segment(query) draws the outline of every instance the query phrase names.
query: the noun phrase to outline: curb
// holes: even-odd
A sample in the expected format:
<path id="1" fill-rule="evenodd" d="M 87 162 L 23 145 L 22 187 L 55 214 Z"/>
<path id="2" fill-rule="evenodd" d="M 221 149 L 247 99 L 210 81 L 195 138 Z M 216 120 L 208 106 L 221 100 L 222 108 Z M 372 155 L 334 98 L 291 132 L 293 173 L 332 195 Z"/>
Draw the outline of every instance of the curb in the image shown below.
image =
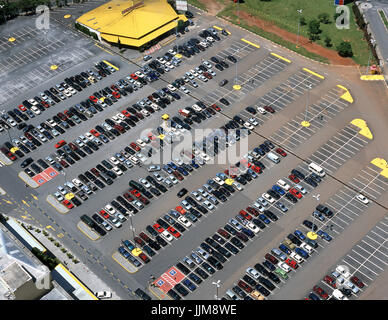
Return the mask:
<path id="1" fill-rule="evenodd" d="M 48 195 L 46 198 L 46 201 L 59 212 L 59 213 L 64 215 L 69 213 L 70 210 L 57 201 L 52 195 Z M 62 209 L 63 207 L 63 210 L 61 211 L 58 209 Z"/>

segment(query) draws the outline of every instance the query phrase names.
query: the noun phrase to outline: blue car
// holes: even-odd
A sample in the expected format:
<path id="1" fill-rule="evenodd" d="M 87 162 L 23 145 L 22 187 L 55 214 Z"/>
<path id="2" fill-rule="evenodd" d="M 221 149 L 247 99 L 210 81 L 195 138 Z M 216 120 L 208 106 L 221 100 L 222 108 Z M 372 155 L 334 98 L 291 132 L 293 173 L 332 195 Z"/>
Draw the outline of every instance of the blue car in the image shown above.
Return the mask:
<path id="1" fill-rule="evenodd" d="M 167 165 L 166 164 L 163 168 L 163 171 L 164 169 L 167 173 L 172 174 L 173 170 Z"/>
<path id="2" fill-rule="evenodd" d="M 196 287 L 190 280 L 186 278 L 186 279 L 181 282 L 191 291 L 193 291 L 197 288 Z"/>
<path id="3" fill-rule="evenodd" d="M 262 220 L 265 224 L 269 224 L 270 222 L 270 221 L 267 217 L 266 215 L 262 214 L 261 214 L 258 216 L 260 220 Z"/>
<path id="4" fill-rule="evenodd" d="M 277 185 L 273 185 L 272 188 L 272 190 L 280 194 L 281 196 L 285 194 L 285 192 L 282 188 Z"/>
<path id="5" fill-rule="evenodd" d="M 332 240 L 332 237 L 328 234 L 325 232 L 321 230 L 319 230 L 318 229 L 317 234 L 324 239 L 329 242 Z"/>
<path id="6" fill-rule="evenodd" d="M 312 293 L 310 293 L 308 297 L 309 297 L 310 300 L 320 300 L 318 296 L 316 294 Z"/>
<path id="7" fill-rule="evenodd" d="M 198 284 L 202 283 L 202 279 L 200 278 L 195 274 L 194 273 L 190 273 L 188 277 L 196 283 Z"/>
<path id="8" fill-rule="evenodd" d="M 124 240 L 123 242 L 126 247 L 130 250 L 132 251 L 135 247 L 129 240 Z"/>
<path id="9" fill-rule="evenodd" d="M 254 232 L 252 232 L 252 231 L 248 229 L 243 227 L 241 231 L 249 237 L 252 238 L 255 236 Z"/>
<path id="10" fill-rule="evenodd" d="M 254 151 L 258 153 L 262 156 L 266 155 L 265 154 L 265 151 L 261 148 L 257 147 L 253 149 L 255 150 Z"/>
<path id="11" fill-rule="evenodd" d="M 296 249 L 295 247 L 295 252 L 301 256 L 305 259 L 307 259 L 309 256 L 309 254 L 304 250 L 298 247 Z"/>
<path id="12" fill-rule="evenodd" d="M 185 176 L 188 176 L 189 174 L 184 168 L 180 167 L 178 167 L 177 170 L 182 174 Z"/>
<path id="13" fill-rule="evenodd" d="M 200 166 L 193 160 L 192 159 L 191 165 L 194 169 L 198 169 Z"/>
<path id="14" fill-rule="evenodd" d="M 179 168 L 174 164 L 176 163 L 170 162 L 169 161 L 168 166 L 174 170 L 177 170 Z"/>
<path id="15" fill-rule="evenodd" d="M 298 237 L 298 238 L 303 241 L 307 238 L 306 237 L 301 231 L 297 230 L 295 230 L 294 233 L 294 235 Z"/>
<path id="16" fill-rule="evenodd" d="M 290 253 L 291 255 L 291 250 L 283 244 L 280 244 L 279 249 L 283 252 L 289 255 Z"/>
<path id="17" fill-rule="evenodd" d="M 266 260 L 263 262 L 263 265 L 269 269 L 271 271 L 275 271 L 276 269 L 276 268 L 270 261 Z"/>
<path id="18" fill-rule="evenodd" d="M 125 258 L 127 259 L 130 255 L 128 251 L 124 249 L 126 248 L 122 247 L 124 246 L 120 246 L 118 249 L 119 253 Z"/>
<path id="19" fill-rule="evenodd" d="M 247 171 L 255 180 L 258 176 L 252 169 L 248 169 Z"/>

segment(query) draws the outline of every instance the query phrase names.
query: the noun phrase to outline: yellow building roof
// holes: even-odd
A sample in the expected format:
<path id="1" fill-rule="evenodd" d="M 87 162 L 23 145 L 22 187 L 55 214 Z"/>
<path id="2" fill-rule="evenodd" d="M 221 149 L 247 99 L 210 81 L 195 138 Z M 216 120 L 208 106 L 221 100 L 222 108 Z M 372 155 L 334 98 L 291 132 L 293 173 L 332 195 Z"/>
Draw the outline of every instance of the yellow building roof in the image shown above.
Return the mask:
<path id="1" fill-rule="evenodd" d="M 110 42 L 118 42 L 118 37 L 120 37 L 120 43 L 130 45 L 139 46 L 149 41 L 170 30 L 176 26 L 176 20 L 180 19 L 186 21 L 186 17 L 182 15 L 178 15 L 172 7 L 167 2 L 167 0 L 145 0 L 141 1 L 137 0 L 133 1 L 129 0 L 113 0 L 96 8 L 83 15 L 76 21 L 90 28 L 100 32 L 102 38 Z M 140 5 L 136 8 L 123 13 L 123 11 L 138 4 Z"/>

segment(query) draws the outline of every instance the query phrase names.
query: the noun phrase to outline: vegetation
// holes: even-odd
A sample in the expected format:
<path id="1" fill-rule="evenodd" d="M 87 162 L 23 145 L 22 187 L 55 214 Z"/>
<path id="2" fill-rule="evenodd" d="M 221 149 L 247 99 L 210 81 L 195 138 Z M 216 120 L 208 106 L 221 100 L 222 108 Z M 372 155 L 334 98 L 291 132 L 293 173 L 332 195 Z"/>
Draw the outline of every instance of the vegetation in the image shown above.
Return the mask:
<path id="1" fill-rule="evenodd" d="M 345 57 L 352 57 L 353 55 L 353 53 L 352 48 L 350 43 L 348 42 L 343 41 L 337 46 L 337 50 L 340 56 Z"/>
<path id="2" fill-rule="evenodd" d="M 60 263 L 59 259 L 56 258 L 51 256 L 46 253 L 42 253 L 38 248 L 34 247 L 31 251 L 39 260 L 51 270 L 52 270 Z"/>
<path id="3" fill-rule="evenodd" d="M 196 7 L 205 11 L 207 11 L 206 8 L 206 6 L 201 2 L 197 0 L 188 0 L 187 2 L 192 5 Z"/>

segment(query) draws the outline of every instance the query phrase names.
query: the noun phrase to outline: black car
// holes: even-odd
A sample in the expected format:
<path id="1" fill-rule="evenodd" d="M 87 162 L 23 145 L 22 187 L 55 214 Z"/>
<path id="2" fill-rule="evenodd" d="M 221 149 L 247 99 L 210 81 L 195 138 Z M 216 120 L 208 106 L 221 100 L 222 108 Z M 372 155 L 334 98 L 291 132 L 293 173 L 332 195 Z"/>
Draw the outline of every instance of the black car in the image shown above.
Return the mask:
<path id="1" fill-rule="evenodd" d="M 310 177 L 306 177 L 304 180 L 305 182 L 314 188 L 318 186 L 317 182 L 313 179 Z"/>
<path id="2" fill-rule="evenodd" d="M 135 292 L 136 296 L 137 296 L 143 300 L 151 300 L 151 297 L 142 290 L 139 288 L 135 290 Z"/>
<path id="3" fill-rule="evenodd" d="M 189 294 L 189 291 L 183 286 L 179 283 L 177 283 L 174 288 L 177 291 L 183 296 L 185 296 Z"/>
<path id="4" fill-rule="evenodd" d="M 180 271 L 186 275 L 188 275 L 190 272 L 190 270 L 180 262 L 179 261 L 176 265 L 176 266 Z"/>
<path id="5" fill-rule="evenodd" d="M 28 158 L 26 159 L 22 162 L 20 166 L 22 167 L 20 168 L 24 168 L 31 164 L 34 160 L 32 158 Z"/>
<path id="6" fill-rule="evenodd" d="M 304 220 L 303 223 L 303 225 L 310 229 L 314 228 L 313 229 L 313 231 L 316 231 L 318 229 L 317 225 L 314 224 L 314 226 L 312 222 L 308 220 Z"/>
<path id="7" fill-rule="evenodd" d="M 302 244 L 301 240 L 298 239 L 295 235 L 290 233 L 287 237 L 290 241 L 291 239 L 291 242 L 298 246 L 300 246 Z"/>
<path id="8" fill-rule="evenodd" d="M 225 248 L 227 249 L 234 254 L 238 254 L 239 252 L 239 251 L 235 246 L 228 242 L 228 243 L 225 244 Z"/>
<path id="9" fill-rule="evenodd" d="M 232 62 L 235 63 L 237 62 L 237 59 L 234 57 L 230 55 L 226 57 L 228 58 L 227 59 Z"/>
<path id="10" fill-rule="evenodd" d="M 223 104 L 228 106 L 229 105 L 230 105 L 229 101 L 224 98 L 221 98 L 219 101 Z"/>
<path id="11" fill-rule="evenodd" d="M 258 279 L 259 283 L 260 283 L 266 287 L 267 289 L 271 291 L 275 289 L 276 287 L 267 279 L 261 276 Z"/>
<path id="12" fill-rule="evenodd" d="M 157 243 L 164 247 L 167 246 L 168 243 L 162 238 L 158 235 L 154 237 L 156 238 L 154 239 L 158 242 Z"/>
<path id="13" fill-rule="evenodd" d="M 177 300 L 181 300 L 181 297 L 172 289 L 170 289 L 167 293 L 172 299 Z"/>
<path id="14" fill-rule="evenodd" d="M 291 174 L 293 174 L 298 177 L 298 178 L 303 180 L 304 178 L 305 180 L 305 175 L 298 170 L 297 169 L 293 169 L 292 171 L 291 169 Z"/>
<path id="15" fill-rule="evenodd" d="M 216 270 L 206 262 L 204 262 L 203 261 L 202 266 L 208 273 L 213 274 L 217 271 Z"/>

